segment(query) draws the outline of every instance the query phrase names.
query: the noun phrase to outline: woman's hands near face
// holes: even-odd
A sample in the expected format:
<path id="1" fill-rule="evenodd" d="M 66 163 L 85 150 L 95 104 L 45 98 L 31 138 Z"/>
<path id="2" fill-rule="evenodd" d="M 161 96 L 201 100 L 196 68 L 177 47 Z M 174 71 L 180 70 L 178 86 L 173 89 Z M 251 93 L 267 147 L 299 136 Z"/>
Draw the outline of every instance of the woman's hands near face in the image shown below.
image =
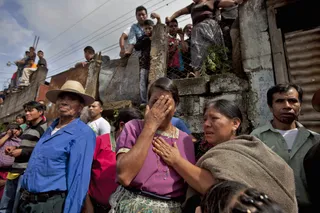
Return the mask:
<path id="1" fill-rule="evenodd" d="M 164 139 L 157 137 L 159 138 L 154 138 L 153 145 L 153 151 L 162 158 L 165 162 L 167 164 L 172 167 L 178 162 L 180 157 L 181 157 L 179 150 L 176 143 L 173 144 L 173 146 L 170 146 Z"/>
<path id="2" fill-rule="evenodd" d="M 172 98 L 167 95 L 165 96 L 162 95 L 153 105 L 151 108 L 147 104 L 145 115 L 145 126 L 149 127 L 150 128 L 155 132 L 166 118 L 169 113 L 170 113 L 174 106 L 174 102 Z"/>

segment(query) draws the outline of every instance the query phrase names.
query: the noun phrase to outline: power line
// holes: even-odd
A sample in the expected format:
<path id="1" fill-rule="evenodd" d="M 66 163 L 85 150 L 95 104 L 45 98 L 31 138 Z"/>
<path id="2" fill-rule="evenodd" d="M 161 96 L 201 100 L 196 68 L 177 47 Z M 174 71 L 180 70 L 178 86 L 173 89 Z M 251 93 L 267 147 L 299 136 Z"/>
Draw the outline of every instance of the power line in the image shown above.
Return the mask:
<path id="1" fill-rule="evenodd" d="M 116 31 L 120 29 L 124 29 L 122 28 L 128 24 L 127 22 L 126 24 L 121 26 L 114 30 L 106 34 L 102 35 L 103 33 L 108 31 L 118 26 L 120 26 L 118 25 L 132 18 L 129 18 L 125 20 L 107 30 L 103 32 L 98 35 L 95 36 L 87 41 L 85 42 L 91 42 L 91 40 L 95 38 L 100 35 L 101 35 L 100 37 L 92 41 L 93 42 L 95 42 Z M 60 56 L 50 63 L 54 63 L 72 54 L 76 51 L 81 50 L 83 48 L 83 44 L 80 45 L 76 47 L 78 48 L 75 50 L 68 51 Z M 158 10 L 169 5 L 170 4 L 176 1 L 177 0 L 173 0 L 155 9 L 156 10 Z M 151 6 L 152 7 L 153 7 L 161 3 L 157 3 Z"/>
<path id="2" fill-rule="evenodd" d="M 56 53 L 52 56 L 48 57 L 48 61 L 49 60 L 57 55 L 58 55 L 63 52 L 64 52 L 64 50 L 68 49 L 76 44 L 77 44 L 93 34 L 94 34 L 104 28 L 108 26 L 112 23 L 113 23 L 118 20 L 118 19 L 127 15 L 136 10 L 134 9 L 126 13 L 111 21 L 105 25 L 101 27 L 92 33 L 91 33 L 88 35 L 79 40 L 68 47 L 64 49 L 57 53 Z M 149 2 L 154 0 L 149 0 L 142 4 L 147 4 Z M 164 1 L 166 0 L 162 0 Z"/>
<path id="3" fill-rule="evenodd" d="M 73 48 L 65 52 L 63 50 L 51 57 L 51 59 L 55 58 L 53 62 L 50 63 L 53 63 L 57 61 L 62 58 L 71 54 L 75 51 L 77 51 L 83 48 L 84 45 L 89 43 L 90 42 L 95 42 L 101 39 L 107 35 L 109 35 L 114 32 L 125 27 L 125 26 L 133 23 L 132 21 L 128 22 L 127 21 L 132 19 L 135 16 L 132 16 L 116 24 L 110 28 L 92 37 Z M 160 9 L 177 0 L 174 0 L 170 2 L 155 9 L 156 10 Z M 162 3 L 166 1 L 166 0 L 161 1 L 163 2 L 158 2 L 154 4 L 151 6 L 149 7 L 151 8 Z M 126 23 L 125 24 L 119 27 L 118 27 L 122 23 Z M 81 40 L 83 40 L 90 36 L 86 36 L 86 37 Z M 114 30 L 113 30 L 116 26 L 118 28 Z M 58 54 L 61 53 L 64 52 L 63 54 L 61 55 Z M 68 47 L 71 47 L 75 44 L 72 45 Z M 130 13 L 129 11 L 126 15 Z M 104 28 L 103 26 L 101 29 Z M 98 38 L 96 37 L 101 36 Z M 100 30 L 99 28 L 98 32 Z M 47 59 L 50 60 L 50 58 Z M 147 1 L 148 2 L 151 0 Z M 112 32 L 107 32 L 110 31 Z"/>
<path id="4" fill-rule="evenodd" d="M 100 8 L 112 0 L 108 0 L 102 4 L 101 5 L 97 7 L 89 13 L 75 23 L 70 27 L 63 31 L 53 38 L 48 42 L 47 42 L 46 46 L 50 44 L 50 43 L 68 31 L 74 27 L 82 21 L 88 17 L 96 11 L 100 9 Z"/>

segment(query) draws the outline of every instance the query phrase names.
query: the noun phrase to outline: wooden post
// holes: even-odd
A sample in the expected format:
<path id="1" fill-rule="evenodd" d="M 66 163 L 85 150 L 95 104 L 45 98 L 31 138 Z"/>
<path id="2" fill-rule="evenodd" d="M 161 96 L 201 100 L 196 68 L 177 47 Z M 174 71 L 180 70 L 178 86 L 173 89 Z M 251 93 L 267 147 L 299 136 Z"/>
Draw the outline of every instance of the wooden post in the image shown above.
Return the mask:
<path id="1" fill-rule="evenodd" d="M 86 83 L 85 90 L 86 94 L 90 95 L 96 99 L 99 99 L 99 91 L 98 93 L 99 86 L 99 75 L 101 67 L 102 62 L 101 57 L 101 52 L 98 53 L 100 54 L 96 54 L 95 57 L 94 62 L 89 65 L 88 75 Z"/>
<path id="2" fill-rule="evenodd" d="M 158 78 L 166 76 L 167 66 L 167 60 L 168 42 L 166 25 L 164 24 L 157 24 L 153 29 L 152 41 L 151 46 L 151 61 L 149 75 L 149 83 L 150 83 L 158 79 Z"/>

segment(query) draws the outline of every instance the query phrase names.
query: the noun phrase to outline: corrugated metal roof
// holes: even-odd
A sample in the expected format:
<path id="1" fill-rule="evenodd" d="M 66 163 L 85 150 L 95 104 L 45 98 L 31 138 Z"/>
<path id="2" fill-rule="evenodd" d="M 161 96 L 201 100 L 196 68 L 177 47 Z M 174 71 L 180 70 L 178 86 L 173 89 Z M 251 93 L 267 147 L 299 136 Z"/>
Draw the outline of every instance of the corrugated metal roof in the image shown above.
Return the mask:
<path id="1" fill-rule="evenodd" d="M 320 87 L 320 27 L 314 29 L 302 31 L 291 32 L 285 34 L 285 45 L 288 68 L 289 73 L 290 81 L 301 86 L 304 92 L 303 104 L 301 113 L 300 120 L 306 127 L 318 132 L 320 132 L 320 113 L 314 110 L 311 103 L 313 95 Z"/>

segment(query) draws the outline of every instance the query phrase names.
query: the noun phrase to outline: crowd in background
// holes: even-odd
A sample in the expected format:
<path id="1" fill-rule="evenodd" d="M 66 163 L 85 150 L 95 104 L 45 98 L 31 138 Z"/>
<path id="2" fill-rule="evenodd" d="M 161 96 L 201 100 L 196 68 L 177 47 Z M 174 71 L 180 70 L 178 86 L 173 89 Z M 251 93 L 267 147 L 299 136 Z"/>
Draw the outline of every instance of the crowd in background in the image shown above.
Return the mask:
<path id="1" fill-rule="evenodd" d="M 300 212 L 305 213 L 318 211 L 316 204 L 319 174 L 318 170 L 319 134 L 304 128 L 298 121 L 304 92 L 297 84 L 277 85 L 269 89 L 266 95 L 273 119 L 255 130 L 249 135 L 243 135 L 241 126 L 245 119 L 238 105 L 226 99 L 210 100 L 205 104 L 203 112 L 203 125 L 204 139 L 195 139 L 185 122 L 174 116 L 176 108 L 179 104 L 179 91 L 170 78 L 159 78 L 148 87 L 146 112 L 133 108 L 124 108 L 120 110 L 114 122 L 110 124 L 103 116 L 103 103 L 86 94 L 80 82 L 68 80 L 59 90 L 50 90 L 46 95 L 47 99 L 56 105 L 58 118 L 48 125 L 45 115 L 46 108 L 43 102 L 29 102 L 24 105 L 25 115 L 17 115 L 15 122 L 10 123 L 0 139 L 1 183 L 3 193 L 0 205 L 0 212 L 47 212 L 46 209 L 53 208 L 53 212 L 198 212 Z M 320 108 L 320 90 L 314 95 L 313 104 L 316 110 Z M 88 121 L 83 122 L 79 118 L 87 105 Z"/>
<path id="2" fill-rule="evenodd" d="M 17 115 L 15 121 L 7 124 L 6 130 L 0 135 L 0 183 L 2 196 L 0 204 L 0 212 L 24 212 L 40 213 L 44 212 L 89 213 L 109 212 L 114 213 L 178 213 L 182 212 L 225 213 L 315 213 L 320 211 L 317 205 L 319 187 L 319 168 L 320 135 L 304 127 L 299 121 L 304 92 L 298 84 L 281 84 L 271 87 L 266 94 L 268 106 L 273 116 L 272 120 L 265 121 L 265 125 L 254 129 L 249 136 L 243 132 L 242 127 L 246 119 L 238 105 L 233 101 L 222 99 L 208 100 L 204 105 L 202 123 L 204 135 L 200 139 L 195 137 L 181 118 L 175 117 L 175 113 L 180 101 L 179 90 L 172 79 L 201 75 L 201 68 L 211 45 L 224 47 L 230 45 L 223 35 L 225 28 L 230 28 L 236 17 L 237 6 L 243 1 L 233 0 L 209 1 L 198 0 L 165 19 L 168 29 L 168 52 L 167 77 L 160 78 L 148 85 L 151 43 L 154 24 L 152 20 L 147 19 L 147 10 L 142 5 L 136 9 L 137 23 L 123 33 L 119 40 L 121 51 L 119 56 L 124 57 L 135 54 L 140 58 L 140 91 L 141 101 L 145 107 L 144 111 L 131 107 L 120 109 L 113 122 L 104 118 L 103 102 L 88 95 L 80 81 L 67 80 L 60 89 L 51 90 L 46 93 L 47 102 L 30 101 L 23 106 L 25 115 Z M 193 24 L 186 25 L 184 29 L 179 29 L 176 18 L 185 14 L 191 14 Z M 75 65 L 84 66 L 93 60 L 96 51 L 88 45 L 84 50 L 86 61 Z M 57 116 L 54 120 L 48 121 L 45 115 L 48 102 L 55 104 Z M 320 111 L 320 90 L 314 94 L 312 103 L 315 110 Z M 35 58 L 29 60 L 29 67 L 23 67 L 22 77 L 28 76 L 32 71 Z M 219 23 L 216 18 L 218 7 L 222 14 L 223 24 Z M 161 23 L 161 17 L 153 12 L 150 17 Z M 229 57 L 226 50 L 222 57 Z M 6 98 L 0 95 L 0 103 Z"/>

